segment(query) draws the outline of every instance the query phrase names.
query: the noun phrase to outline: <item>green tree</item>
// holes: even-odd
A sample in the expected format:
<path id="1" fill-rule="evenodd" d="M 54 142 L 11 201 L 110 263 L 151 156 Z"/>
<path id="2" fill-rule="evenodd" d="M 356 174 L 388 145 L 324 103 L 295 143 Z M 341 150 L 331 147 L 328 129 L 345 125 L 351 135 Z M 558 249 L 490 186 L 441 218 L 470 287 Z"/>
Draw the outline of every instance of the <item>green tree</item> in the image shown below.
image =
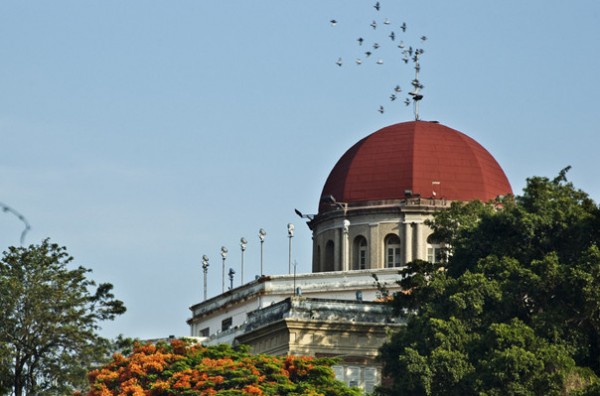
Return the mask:
<path id="1" fill-rule="evenodd" d="M 69 269 L 68 265 L 73 259 L 64 248 L 45 239 L 40 245 L 32 245 L 28 247 L 11 247 L 4 252 L 0 264 L 0 354 L 1 358 L 0 377 L 0 391 L 4 394 L 11 391 L 16 396 L 26 395 L 67 394 L 74 388 L 85 384 L 87 371 L 103 357 L 110 346 L 109 341 L 98 336 L 99 323 L 104 320 L 111 320 L 126 311 L 122 301 L 114 299 L 111 284 L 103 283 L 98 285 L 87 277 L 89 270 L 83 267 Z"/>
<path id="2" fill-rule="evenodd" d="M 410 263 L 403 271 L 405 277 L 399 282 L 407 292 L 396 295 L 393 304 L 398 312 L 406 317 L 408 323 L 381 350 L 384 373 L 394 380 L 388 388 L 379 390 L 381 394 L 405 395 L 556 395 L 573 394 L 577 391 L 592 393 L 600 371 L 600 251 L 597 245 L 600 233 L 600 211 L 588 195 L 565 180 L 567 168 L 552 180 L 540 177 L 529 178 L 522 196 L 505 198 L 492 202 L 453 203 L 449 209 L 438 213 L 430 224 L 437 238 L 446 242 L 448 249 L 446 262 L 434 264 L 418 261 Z"/>

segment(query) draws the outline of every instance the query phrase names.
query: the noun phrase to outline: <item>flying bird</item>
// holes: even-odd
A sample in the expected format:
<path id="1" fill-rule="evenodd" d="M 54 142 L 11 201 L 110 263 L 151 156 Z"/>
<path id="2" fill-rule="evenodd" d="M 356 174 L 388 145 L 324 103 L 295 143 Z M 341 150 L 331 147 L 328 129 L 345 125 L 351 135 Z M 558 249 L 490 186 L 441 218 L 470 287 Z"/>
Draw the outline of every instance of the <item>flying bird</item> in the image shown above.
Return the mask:
<path id="1" fill-rule="evenodd" d="M 403 22 L 401 26 L 400 27 L 403 32 L 406 32 L 407 27 L 406 22 Z"/>
<path id="2" fill-rule="evenodd" d="M 398 85 L 396 85 L 396 88 L 395 86 L 394 91 L 398 93 L 402 91 L 401 87 Z"/>
<path id="3" fill-rule="evenodd" d="M 403 49 L 405 46 L 404 42 L 402 40 L 397 47 Z"/>
<path id="4" fill-rule="evenodd" d="M 377 43 L 374 43 L 373 46 L 374 49 L 377 49 L 381 46 Z"/>
<path id="5" fill-rule="evenodd" d="M 381 59 L 378 59 L 376 63 L 380 65 L 384 63 L 385 62 Z"/>
<path id="6" fill-rule="evenodd" d="M 428 40 L 427 39 L 427 37 L 425 36 L 421 36 L 421 40 L 424 41 Z"/>
<path id="7" fill-rule="evenodd" d="M 357 42 L 360 44 L 358 45 L 362 45 L 364 40 L 362 37 L 359 37 L 357 40 Z"/>
<path id="8" fill-rule="evenodd" d="M 382 115 L 385 111 L 383 106 L 379 106 L 378 112 L 379 111 Z"/>
<path id="9" fill-rule="evenodd" d="M 384 21 L 384 24 L 388 25 L 392 23 L 391 22 L 387 17 Z"/>
<path id="10" fill-rule="evenodd" d="M 355 61 L 357 65 L 361 65 L 362 64 L 362 60 L 359 58 L 358 57 Z"/>
<path id="11" fill-rule="evenodd" d="M 395 39 L 395 33 L 392 31 L 389 36 L 392 41 L 396 40 Z"/>
<path id="12" fill-rule="evenodd" d="M 374 19 L 370 25 L 373 29 L 376 29 L 377 28 L 377 24 L 375 20 Z"/>
<path id="13" fill-rule="evenodd" d="M 332 26 L 336 26 L 337 22 L 335 19 L 334 19 L 330 20 L 331 27 Z"/>
<path id="14" fill-rule="evenodd" d="M 369 57 L 372 53 L 370 51 L 366 51 L 368 52 L 365 52 L 366 57 Z"/>
<path id="15" fill-rule="evenodd" d="M 337 61 L 336 64 L 341 67 L 343 63 L 341 56 Z"/>
<path id="16" fill-rule="evenodd" d="M 406 106 L 410 105 L 410 99 L 406 98 L 404 102 L 404 103 Z"/>
<path id="17" fill-rule="evenodd" d="M 374 6 L 374 7 L 378 12 L 380 9 L 380 4 L 381 3 L 377 2 L 376 3 Z"/>
<path id="18" fill-rule="evenodd" d="M 397 97 L 395 96 L 397 95 L 393 94 L 390 96 L 390 100 L 393 101 L 395 101 Z"/>

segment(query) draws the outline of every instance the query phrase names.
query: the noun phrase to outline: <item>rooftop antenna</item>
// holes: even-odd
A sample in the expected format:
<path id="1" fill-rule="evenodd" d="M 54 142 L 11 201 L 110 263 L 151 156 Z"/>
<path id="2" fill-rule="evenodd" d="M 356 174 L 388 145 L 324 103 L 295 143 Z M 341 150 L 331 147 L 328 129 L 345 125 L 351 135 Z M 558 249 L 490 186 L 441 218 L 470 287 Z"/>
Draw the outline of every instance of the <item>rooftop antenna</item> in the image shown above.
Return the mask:
<path id="1" fill-rule="evenodd" d="M 25 227 L 21 234 L 20 239 L 20 244 L 23 245 L 26 233 L 31 229 L 31 227 L 25 217 L 18 212 L 7 205 L 0 202 L 0 207 L 4 213 L 9 212 L 13 214 L 20 220 L 24 223 Z"/>

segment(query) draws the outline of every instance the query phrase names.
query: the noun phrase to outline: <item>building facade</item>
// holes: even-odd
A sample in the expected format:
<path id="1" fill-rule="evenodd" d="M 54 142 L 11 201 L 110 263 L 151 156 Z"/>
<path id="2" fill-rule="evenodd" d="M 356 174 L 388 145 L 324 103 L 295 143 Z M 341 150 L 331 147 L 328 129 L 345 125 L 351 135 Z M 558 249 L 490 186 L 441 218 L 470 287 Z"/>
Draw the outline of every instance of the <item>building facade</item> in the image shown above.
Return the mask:
<path id="1" fill-rule="evenodd" d="M 513 192 L 503 171 L 490 153 L 469 136 L 435 122 L 415 121 L 388 126 L 360 140 L 342 156 L 329 175 L 318 203 L 318 214 L 303 216 L 313 234 L 313 272 L 309 274 L 265 276 L 192 306 L 192 317 L 188 320 L 191 336 L 198 337 L 206 344 L 227 343 L 246 343 L 257 353 L 339 357 L 341 363 L 334 368 L 339 379 L 369 391 L 381 380 L 381 369 L 376 359 L 378 349 L 402 323 L 381 300 L 385 294 L 399 292 L 400 269 L 408 263 L 417 259 L 433 262 L 439 260 L 443 242 L 434 240 L 427 222 L 436 211 L 445 210 L 453 201 L 490 200 Z"/>

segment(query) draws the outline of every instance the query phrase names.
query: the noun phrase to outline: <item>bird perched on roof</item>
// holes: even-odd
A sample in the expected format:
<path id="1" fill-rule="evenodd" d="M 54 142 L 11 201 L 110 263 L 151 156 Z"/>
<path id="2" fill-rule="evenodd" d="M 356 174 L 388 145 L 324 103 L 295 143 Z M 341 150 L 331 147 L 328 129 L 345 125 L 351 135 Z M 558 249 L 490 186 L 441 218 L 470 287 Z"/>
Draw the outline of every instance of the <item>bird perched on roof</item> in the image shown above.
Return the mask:
<path id="1" fill-rule="evenodd" d="M 341 67 L 343 63 L 342 59 L 343 58 L 339 57 L 336 63 L 337 65 Z"/>
<path id="2" fill-rule="evenodd" d="M 337 22 L 335 19 L 334 19 L 330 20 L 331 27 L 332 26 L 336 26 Z"/>
<path id="3" fill-rule="evenodd" d="M 401 26 L 400 27 L 403 32 L 406 32 L 407 27 L 406 22 L 403 22 Z"/>
<path id="4" fill-rule="evenodd" d="M 374 6 L 374 7 L 378 12 L 380 9 L 380 4 L 381 3 L 377 2 L 376 3 Z"/>

